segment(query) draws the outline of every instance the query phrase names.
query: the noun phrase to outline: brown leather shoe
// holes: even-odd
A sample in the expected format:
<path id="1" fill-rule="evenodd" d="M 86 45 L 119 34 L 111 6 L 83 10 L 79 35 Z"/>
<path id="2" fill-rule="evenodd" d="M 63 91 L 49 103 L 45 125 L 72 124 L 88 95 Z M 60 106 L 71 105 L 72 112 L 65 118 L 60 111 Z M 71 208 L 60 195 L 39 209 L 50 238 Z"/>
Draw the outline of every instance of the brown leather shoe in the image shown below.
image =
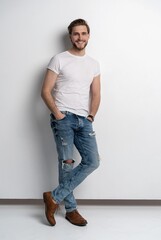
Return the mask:
<path id="1" fill-rule="evenodd" d="M 54 214 L 57 208 L 58 208 L 58 204 L 57 204 L 53 202 L 51 192 L 44 192 L 43 195 L 43 197 L 45 205 L 45 211 L 46 217 L 49 223 L 53 226 L 56 224 L 55 217 L 54 219 Z"/>
<path id="2" fill-rule="evenodd" d="M 66 219 L 71 223 L 78 226 L 85 226 L 87 223 L 87 221 L 81 216 L 77 210 L 75 210 L 71 212 L 67 212 L 66 215 Z"/>

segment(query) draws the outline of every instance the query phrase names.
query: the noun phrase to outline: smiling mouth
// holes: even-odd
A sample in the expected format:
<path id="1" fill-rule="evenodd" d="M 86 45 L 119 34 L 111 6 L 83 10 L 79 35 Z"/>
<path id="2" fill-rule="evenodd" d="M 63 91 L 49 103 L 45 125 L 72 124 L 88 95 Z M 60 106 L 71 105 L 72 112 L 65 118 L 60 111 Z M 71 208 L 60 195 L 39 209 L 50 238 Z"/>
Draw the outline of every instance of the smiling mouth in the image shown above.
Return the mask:
<path id="1" fill-rule="evenodd" d="M 78 49 L 76 50 L 81 50 L 85 49 L 86 45 L 87 47 L 87 42 L 85 41 L 78 41 L 78 40 L 74 42 L 73 43 L 74 48 Z"/>
<path id="2" fill-rule="evenodd" d="M 77 41 L 78 44 L 86 43 L 84 41 Z"/>

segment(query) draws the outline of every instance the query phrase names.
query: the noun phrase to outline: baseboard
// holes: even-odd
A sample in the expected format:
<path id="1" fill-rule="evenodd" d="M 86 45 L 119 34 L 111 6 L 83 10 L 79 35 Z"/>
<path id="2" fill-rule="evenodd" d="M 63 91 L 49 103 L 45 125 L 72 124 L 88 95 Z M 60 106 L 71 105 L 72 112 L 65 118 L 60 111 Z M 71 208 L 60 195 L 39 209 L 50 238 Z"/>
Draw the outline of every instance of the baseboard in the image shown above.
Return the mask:
<path id="1" fill-rule="evenodd" d="M 114 199 L 77 199 L 78 206 L 79 205 L 102 205 L 127 206 L 161 206 L 161 200 L 144 200 L 146 199 L 132 200 Z M 43 204 L 43 200 L 41 199 L 0 199 L 0 205 L 41 205 Z"/>

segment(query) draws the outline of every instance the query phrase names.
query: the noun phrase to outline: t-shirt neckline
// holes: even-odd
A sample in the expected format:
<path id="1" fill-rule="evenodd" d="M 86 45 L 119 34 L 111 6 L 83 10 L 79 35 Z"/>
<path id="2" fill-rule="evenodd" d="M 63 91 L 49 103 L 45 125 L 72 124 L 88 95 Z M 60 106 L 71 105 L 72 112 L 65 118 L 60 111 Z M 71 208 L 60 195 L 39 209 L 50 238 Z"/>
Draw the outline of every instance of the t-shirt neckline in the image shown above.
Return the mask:
<path id="1" fill-rule="evenodd" d="M 67 54 L 75 58 L 77 58 L 82 59 L 86 57 L 86 54 L 82 56 L 75 55 L 71 53 L 68 51 L 66 51 Z"/>

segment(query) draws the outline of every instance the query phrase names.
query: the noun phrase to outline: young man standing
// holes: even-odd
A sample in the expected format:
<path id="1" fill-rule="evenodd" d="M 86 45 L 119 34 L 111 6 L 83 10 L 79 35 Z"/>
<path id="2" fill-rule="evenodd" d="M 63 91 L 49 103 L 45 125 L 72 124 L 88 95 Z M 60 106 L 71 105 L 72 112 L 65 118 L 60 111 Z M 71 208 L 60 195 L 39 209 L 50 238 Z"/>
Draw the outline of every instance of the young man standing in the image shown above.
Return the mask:
<path id="1" fill-rule="evenodd" d="M 100 71 L 98 62 L 86 55 L 85 51 L 90 35 L 90 29 L 86 21 L 82 19 L 77 19 L 70 23 L 68 28 L 70 39 L 72 44 L 72 48 L 53 57 L 48 64 L 48 69 L 44 81 L 41 94 L 44 101 L 51 112 L 51 126 L 55 140 L 57 149 L 59 166 L 59 186 L 51 192 L 44 192 L 43 197 L 45 204 L 45 211 L 48 222 L 53 226 L 56 224 L 54 214 L 60 203 L 64 201 L 66 212 L 66 219 L 73 224 L 80 226 L 84 226 L 88 223 L 79 213 L 77 209 L 77 204 L 73 194 L 73 190 L 91 173 L 99 167 L 99 157 L 95 135 L 92 127 L 92 123 L 99 107 L 100 101 Z M 74 144 L 81 155 L 81 161 L 79 165 L 74 168 L 73 149 Z"/>

